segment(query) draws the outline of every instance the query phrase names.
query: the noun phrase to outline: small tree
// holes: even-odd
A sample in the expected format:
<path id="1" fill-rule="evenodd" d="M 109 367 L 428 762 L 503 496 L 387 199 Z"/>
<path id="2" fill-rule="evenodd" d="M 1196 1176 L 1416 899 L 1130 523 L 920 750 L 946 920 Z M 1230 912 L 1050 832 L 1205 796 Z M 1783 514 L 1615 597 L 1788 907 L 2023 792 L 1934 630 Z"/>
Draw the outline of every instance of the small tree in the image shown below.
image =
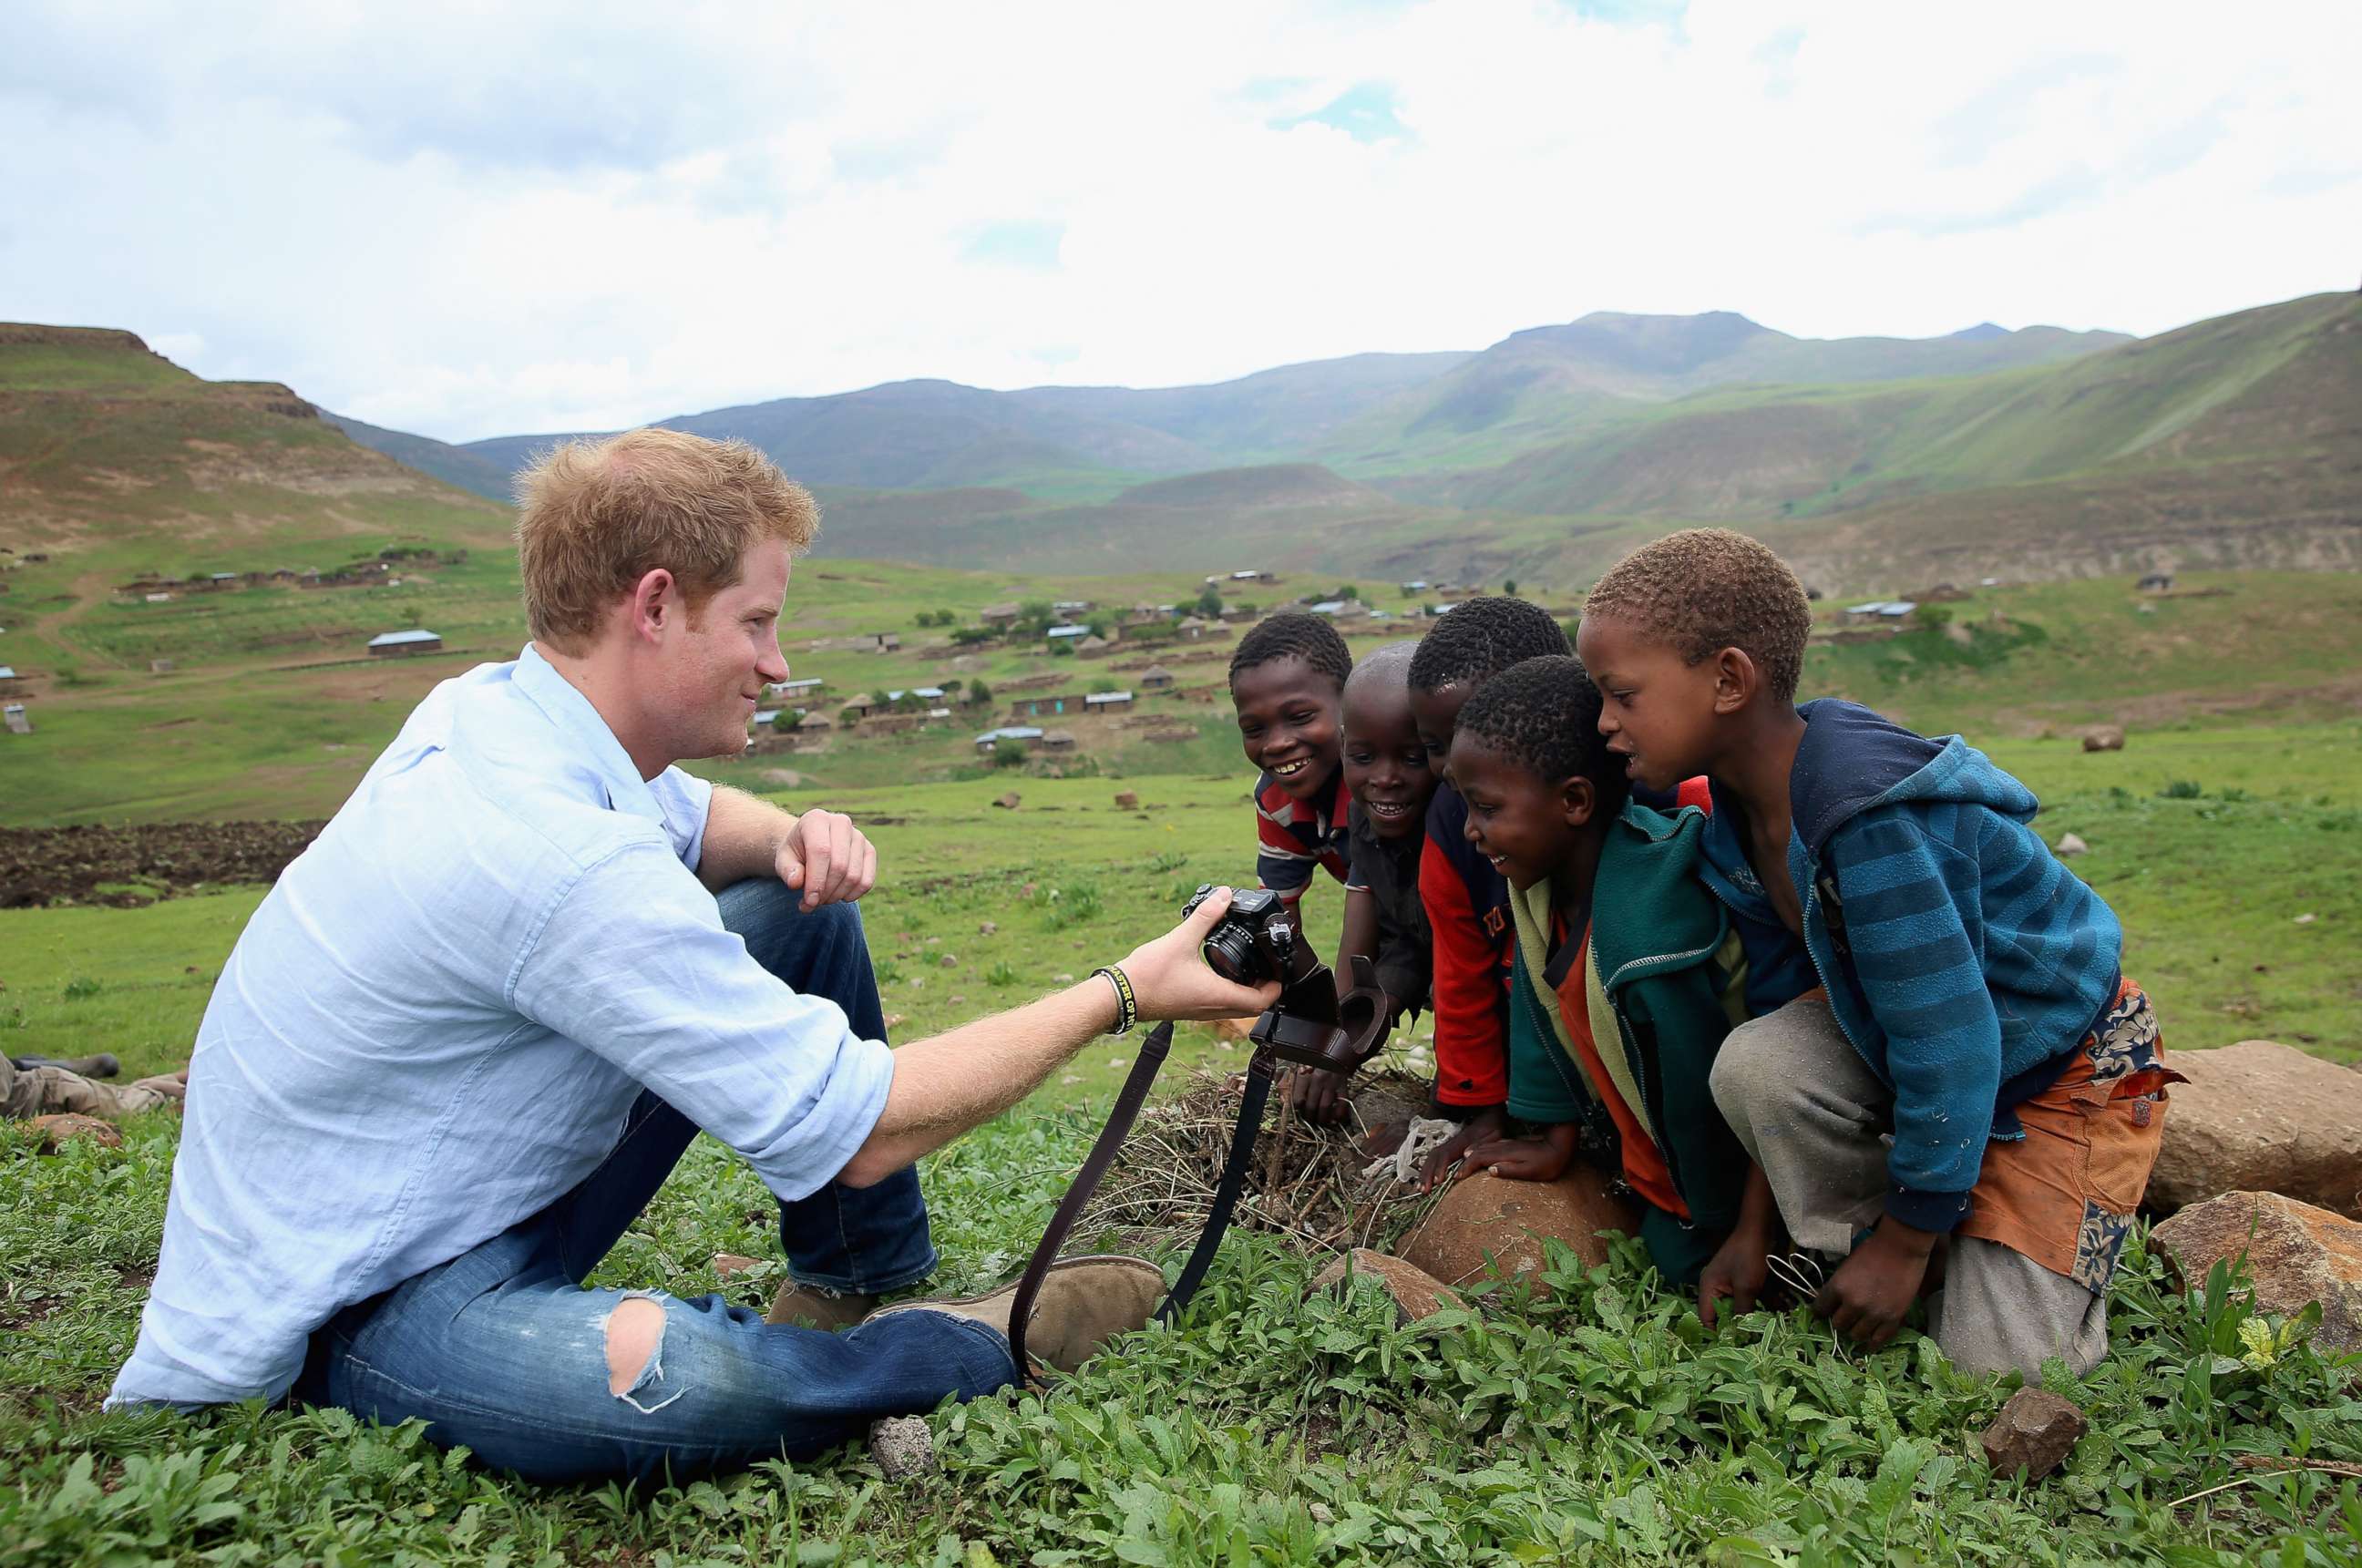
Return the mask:
<path id="1" fill-rule="evenodd" d="M 972 704 L 981 704 L 989 703 L 992 700 L 993 694 L 988 685 L 980 679 L 969 684 L 966 690 L 966 701 Z"/>
<path id="2" fill-rule="evenodd" d="M 1222 601 L 1216 584 L 1207 583 L 1195 603 L 1196 613 L 1208 619 L 1219 618 L 1222 609 Z"/>
<path id="3" fill-rule="evenodd" d="M 1100 677 L 1093 680 L 1089 688 L 1091 693 L 1113 692 L 1122 690 L 1126 689 L 1121 682 L 1110 677 Z"/>
<path id="4" fill-rule="evenodd" d="M 1063 638 L 1052 645 L 1051 650 L 1053 657 L 1072 657 L 1075 651 L 1072 638 Z"/>
<path id="5" fill-rule="evenodd" d="M 1027 749 L 1023 742 L 1014 737 L 1004 736 L 995 742 L 992 757 L 993 767 L 1021 767 L 1026 760 Z"/>
<path id="6" fill-rule="evenodd" d="M 1347 584 L 1341 591 L 1339 597 L 1341 601 L 1352 602 L 1358 602 L 1361 596 L 1357 585 Z"/>
<path id="7" fill-rule="evenodd" d="M 961 690 L 964 683 L 961 678 L 955 677 L 944 680 L 941 684 L 941 690 L 947 694 L 955 694 Z"/>
<path id="8" fill-rule="evenodd" d="M 1503 592 L 1505 596 L 1514 597 L 1518 596 L 1518 586 L 1515 578 L 1510 578 L 1504 580 Z"/>

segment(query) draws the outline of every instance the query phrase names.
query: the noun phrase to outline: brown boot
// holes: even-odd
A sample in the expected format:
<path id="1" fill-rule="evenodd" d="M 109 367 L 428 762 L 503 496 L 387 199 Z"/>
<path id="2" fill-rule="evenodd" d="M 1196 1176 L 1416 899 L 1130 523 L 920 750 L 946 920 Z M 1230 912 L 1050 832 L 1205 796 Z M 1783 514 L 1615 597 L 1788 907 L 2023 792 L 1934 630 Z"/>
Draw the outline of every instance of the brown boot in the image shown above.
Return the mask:
<path id="1" fill-rule="evenodd" d="M 1054 1264 L 1042 1284 L 1027 1330 L 1028 1356 L 1059 1371 L 1071 1373 L 1115 1335 L 1146 1326 L 1165 1291 L 1163 1272 L 1153 1263 L 1136 1257 L 1104 1255 L 1064 1259 Z M 977 1321 L 1006 1334 L 1017 1288 L 1015 1282 L 989 1293 L 961 1298 L 901 1302 L 876 1310 L 868 1320 L 907 1311 L 936 1311 Z"/>
<path id="2" fill-rule="evenodd" d="M 780 1286 L 764 1320 L 769 1324 L 784 1324 L 832 1331 L 852 1326 L 861 1320 L 876 1308 L 878 1297 L 873 1293 L 850 1293 L 790 1279 Z"/>

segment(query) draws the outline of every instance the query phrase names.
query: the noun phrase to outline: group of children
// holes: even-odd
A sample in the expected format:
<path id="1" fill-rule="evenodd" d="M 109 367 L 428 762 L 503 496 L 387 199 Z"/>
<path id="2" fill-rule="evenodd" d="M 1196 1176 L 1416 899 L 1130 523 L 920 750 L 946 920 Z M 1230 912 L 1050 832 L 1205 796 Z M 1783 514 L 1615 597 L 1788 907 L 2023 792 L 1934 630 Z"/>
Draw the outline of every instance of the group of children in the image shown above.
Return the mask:
<path id="1" fill-rule="evenodd" d="M 1346 889 L 1338 960 L 1368 956 L 1396 1015 L 1432 1014 L 1436 1111 L 1461 1124 L 1423 1167 L 1429 1186 L 1457 1170 L 1551 1181 L 1582 1158 L 1605 1165 L 1639 1203 L 1640 1238 L 1665 1278 L 1698 1288 L 1704 1319 L 1748 1311 L 1776 1282 L 1873 1349 L 1890 1341 L 1923 1297 L 1928 1331 L 1959 1366 L 2034 1374 L 2052 1356 L 2083 1372 L 2106 1353 L 2105 1290 L 2159 1145 L 2169 1070 L 2147 998 L 2121 974 L 2118 921 L 2032 832 L 2033 794 L 1958 736 L 1931 740 L 1838 699 L 1794 703 L 1812 614 L 1804 588 L 1765 546 L 1727 530 L 1689 530 L 1640 547 L 1603 577 L 1586 600 L 1575 642 L 1540 607 L 1508 596 L 1462 601 L 1417 644 L 1390 644 L 1355 663 L 1330 622 L 1296 612 L 1268 617 L 1242 638 L 1229 672 L 1244 751 L 1257 769 L 1258 878 L 1294 906 L 1322 870 Z M 1300 1072 L 1290 1088 L 1304 1114 L 1332 1121 L 1347 1110 L 1336 1074 Z"/>

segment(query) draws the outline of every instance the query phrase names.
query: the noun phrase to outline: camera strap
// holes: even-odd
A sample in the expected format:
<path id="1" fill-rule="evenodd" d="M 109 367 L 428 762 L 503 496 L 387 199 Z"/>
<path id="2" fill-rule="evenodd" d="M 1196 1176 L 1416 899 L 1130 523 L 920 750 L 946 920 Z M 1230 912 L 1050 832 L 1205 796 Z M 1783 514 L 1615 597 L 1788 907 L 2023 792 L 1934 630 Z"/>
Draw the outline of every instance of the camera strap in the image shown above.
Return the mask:
<path id="1" fill-rule="evenodd" d="M 1131 1130 L 1170 1049 L 1174 1025 L 1163 1021 L 1148 1033 L 1103 1129 L 1058 1207 L 1028 1263 L 1012 1301 L 1007 1338 L 1021 1380 L 1034 1380 L 1037 1374 L 1026 1353 L 1026 1331 L 1041 1286 L 1064 1243 Z M 1253 1144 L 1278 1066 L 1268 1050 L 1259 1049 L 1250 1061 L 1239 1119 L 1207 1221 L 1180 1275 L 1155 1315 L 1169 1324 L 1186 1309 L 1216 1254 L 1250 1165 Z"/>

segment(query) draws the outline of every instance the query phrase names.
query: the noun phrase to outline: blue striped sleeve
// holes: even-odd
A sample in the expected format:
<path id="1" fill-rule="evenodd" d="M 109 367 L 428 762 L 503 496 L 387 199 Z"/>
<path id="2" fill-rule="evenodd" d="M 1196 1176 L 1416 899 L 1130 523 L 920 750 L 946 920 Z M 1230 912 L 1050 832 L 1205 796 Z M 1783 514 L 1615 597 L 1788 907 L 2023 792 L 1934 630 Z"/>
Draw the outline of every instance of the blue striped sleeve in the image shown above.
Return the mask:
<path id="1" fill-rule="evenodd" d="M 1973 933 L 1968 926 L 1958 892 L 1974 889 L 1979 872 L 1973 862 L 1932 837 L 1908 807 L 1865 812 L 1830 839 L 1825 860 L 1835 879 L 1850 963 L 1871 1013 L 1887 1038 L 1886 1061 L 1894 1093 L 1894 1143 L 1889 1154 L 1888 1213 L 1920 1230 L 1948 1231 L 1965 1217 L 1981 1165 L 2001 1078 L 2002 1031 Z"/>

